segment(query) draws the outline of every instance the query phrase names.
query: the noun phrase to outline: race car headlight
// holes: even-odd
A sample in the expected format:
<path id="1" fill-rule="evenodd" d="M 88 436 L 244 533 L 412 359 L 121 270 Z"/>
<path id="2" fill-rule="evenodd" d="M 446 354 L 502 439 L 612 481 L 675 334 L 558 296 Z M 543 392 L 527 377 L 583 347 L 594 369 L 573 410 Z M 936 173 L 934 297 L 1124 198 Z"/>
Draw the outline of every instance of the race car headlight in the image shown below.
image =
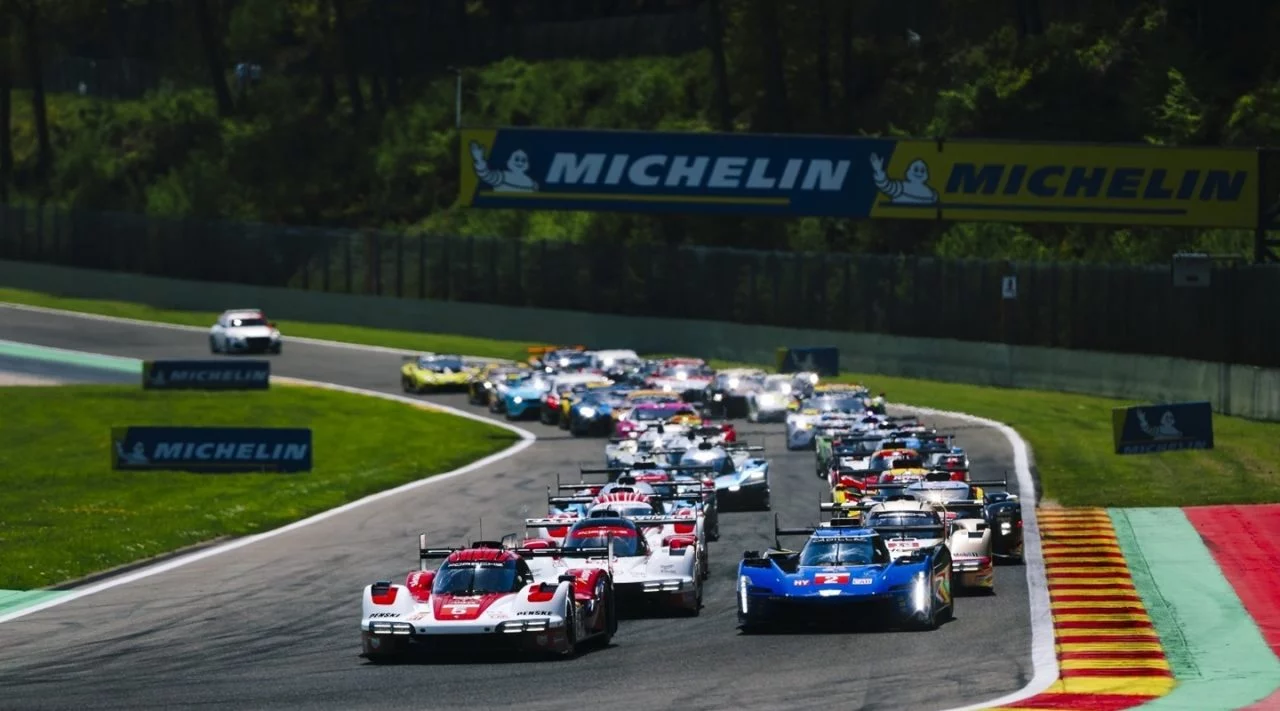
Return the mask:
<path id="1" fill-rule="evenodd" d="M 684 582 L 677 580 L 672 580 L 668 581 L 664 581 L 644 582 L 643 589 L 645 593 L 660 592 L 674 592 L 679 591 L 684 588 Z"/>
<path id="2" fill-rule="evenodd" d="M 408 635 L 412 634 L 414 629 L 412 624 L 405 622 L 380 620 L 369 623 L 369 631 L 375 634 Z"/>
<path id="3" fill-rule="evenodd" d="M 1007 534 L 1012 528 L 1012 524 L 1007 521 L 1002 521 L 1000 525 L 1001 529 L 1001 532 Z"/>
<path id="4" fill-rule="evenodd" d="M 927 579 L 924 572 L 917 573 L 912 592 L 912 604 L 916 612 L 924 612 L 929 598 Z"/>
<path id="5" fill-rule="evenodd" d="M 739 387 L 741 381 L 737 378 L 730 378 L 728 381 L 728 387 L 732 389 Z"/>
<path id="6" fill-rule="evenodd" d="M 591 407 L 582 407 L 579 411 L 580 416 L 588 418 L 594 417 L 598 413 L 595 409 Z"/>
<path id="7" fill-rule="evenodd" d="M 677 380 L 688 380 L 688 373 L 681 371 L 682 372 L 677 372 L 676 377 Z"/>
<path id="8" fill-rule="evenodd" d="M 523 402 L 523 398 L 519 396 L 515 396 L 512 400 L 513 404 L 520 404 Z"/>
<path id="9" fill-rule="evenodd" d="M 567 358 L 560 358 L 558 362 L 560 367 L 568 367 L 570 364 L 570 360 Z"/>
<path id="10" fill-rule="evenodd" d="M 749 599 L 748 588 L 750 584 L 749 578 L 745 576 L 740 576 L 738 588 L 741 609 L 744 614 L 748 612 L 749 608 Z"/>
<path id="11" fill-rule="evenodd" d="M 779 389 L 782 394 L 791 394 L 791 385 L 788 383 L 783 383 Z"/>
<path id="12" fill-rule="evenodd" d="M 795 427 L 799 430 L 809 430 L 813 428 L 813 424 L 809 422 L 805 422 L 796 422 Z"/>
<path id="13" fill-rule="evenodd" d="M 715 401 L 719 401 L 723 400 L 723 396 L 721 393 L 717 393 L 713 395 L 713 400 Z"/>
<path id="14" fill-rule="evenodd" d="M 758 469 L 750 472 L 741 478 L 743 482 L 759 480 L 763 480 L 766 475 L 765 470 Z"/>
<path id="15" fill-rule="evenodd" d="M 551 625 L 551 618 L 534 618 L 536 619 L 518 620 L 503 622 L 498 625 L 498 631 L 505 634 L 513 634 L 527 632 L 537 632 L 546 631 Z"/>

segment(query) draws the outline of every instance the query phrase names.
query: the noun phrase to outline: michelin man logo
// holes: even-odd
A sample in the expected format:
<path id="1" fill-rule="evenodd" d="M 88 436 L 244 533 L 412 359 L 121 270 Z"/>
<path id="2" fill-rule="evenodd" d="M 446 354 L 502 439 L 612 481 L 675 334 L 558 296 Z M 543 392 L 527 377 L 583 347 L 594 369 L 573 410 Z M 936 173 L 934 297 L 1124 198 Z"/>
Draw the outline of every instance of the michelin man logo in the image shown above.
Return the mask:
<path id="1" fill-rule="evenodd" d="M 1149 424 L 1144 411 L 1138 410 L 1136 414 L 1143 432 L 1154 439 L 1173 439 L 1182 437 L 1182 433 L 1176 426 L 1176 421 L 1172 411 L 1166 410 L 1161 417 L 1159 425 L 1153 426 Z"/>
<path id="2" fill-rule="evenodd" d="M 115 445 L 118 460 L 125 465 L 146 465 L 151 463 L 146 453 L 143 442 L 136 442 L 131 452 L 128 452 L 124 449 L 123 442 L 117 441 Z"/>
<path id="3" fill-rule="evenodd" d="M 539 190 L 538 183 L 528 176 L 529 162 L 527 154 L 522 150 L 514 150 L 508 158 L 505 170 L 491 168 L 486 160 L 483 147 L 473 141 L 470 145 L 470 151 L 473 158 L 473 167 L 478 178 L 492 187 L 495 192 L 534 192 Z"/>
<path id="4" fill-rule="evenodd" d="M 873 153 L 870 158 L 875 186 L 882 193 L 889 198 L 892 205 L 930 205 L 938 203 L 938 194 L 929 184 L 929 170 L 927 164 L 921 159 L 916 159 L 909 164 L 905 172 L 904 179 L 891 179 L 886 175 L 883 165 L 885 159 Z"/>

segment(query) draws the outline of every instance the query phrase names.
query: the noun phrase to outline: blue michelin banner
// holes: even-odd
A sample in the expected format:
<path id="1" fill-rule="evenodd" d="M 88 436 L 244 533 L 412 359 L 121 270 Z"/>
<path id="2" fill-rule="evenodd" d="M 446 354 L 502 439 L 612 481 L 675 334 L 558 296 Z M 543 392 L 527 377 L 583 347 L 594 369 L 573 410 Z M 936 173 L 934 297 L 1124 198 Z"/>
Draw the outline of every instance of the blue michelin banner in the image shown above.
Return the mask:
<path id="1" fill-rule="evenodd" d="M 297 428 L 139 427 L 112 428 L 112 470 L 165 470 L 203 472 L 295 472 L 310 471 L 312 467 L 312 433 L 310 429 Z"/>
<path id="2" fill-rule="evenodd" d="M 839 350 L 834 347 L 793 347 L 791 348 L 778 348 L 777 353 L 777 369 L 779 373 L 815 372 L 823 376 L 835 376 L 839 374 Z"/>
<path id="3" fill-rule="evenodd" d="M 1194 402 L 1119 408 L 1113 409 L 1112 421 L 1115 450 L 1117 454 L 1140 454 L 1189 449 L 1212 449 L 1214 445 L 1212 422 L 1212 409 L 1209 402 Z"/>
<path id="4" fill-rule="evenodd" d="M 1252 228 L 1258 221 L 1258 155 L 1255 149 L 1211 149 L 1073 144 L 999 143 L 942 139 L 919 140 L 837 136 L 500 128 L 462 131 L 459 206 L 481 208 L 843 217 L 847 218 L 1102 223 Z"/>
<path id="5" fill-rule="evenodd" d="M 142 383 L 144 389 L 264 390 L 269 388 L 270 374 L 270 362 L 263 360 L 232 361 L 228 360 L 161 360 L 143 362 Z"/>
<path id="6" fill-rule="evenodd" d="M 894 140 L 761 135 L 533 129 L 464 130 L 461 180 L 461 205 L 494 208 L 667 212 L 673 211 L 730 214 L 868 216 L 877 193 L 874 165 L 887 159 L 894 151 Z"/>

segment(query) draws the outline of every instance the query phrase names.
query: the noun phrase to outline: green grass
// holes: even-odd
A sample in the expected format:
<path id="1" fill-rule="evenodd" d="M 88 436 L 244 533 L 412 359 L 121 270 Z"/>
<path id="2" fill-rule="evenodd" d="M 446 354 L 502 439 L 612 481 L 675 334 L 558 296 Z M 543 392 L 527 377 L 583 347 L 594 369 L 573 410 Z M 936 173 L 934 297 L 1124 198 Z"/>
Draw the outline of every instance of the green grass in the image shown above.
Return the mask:
<path id="1" fill-rule="evenodd" d="M 319 323 L 278 320 L 277 324 L 286 337 L 293 336 L 420 351 L 464 354 L 473 356 L 521 360 L 528 358 L 526 348 L 532 343 L 476 338 L 456 335 L 408 332 L 328 323 Z M 219 313 L 162 309 L 139 303 L 74 298 L 21 289 L 0 288 L 0 302 L 63 309 L 77 312 L 137 319 L 173 324 L 207 327 L 213 324 Z"/>
<path id="2" fill-rule="evenodd" d="M 282 386 L 263 392 L 212 393 L 143 391 L 134 386 L 86 385 L 82 386 L 0 388 L 0 492 L 0 589 L 30 589 L 54 584 L 208 540 L 264 531 L 394 486 L 453 469 L 511 445 L 514 434 L 489 425 L 386 400 L 317 389 Z M 313 430 L 314 470 L 304 473 L 197 474 L 180 472 L 120 472 L 109 469 L 110 427 L 114 425 L 308 426 Z"/>
<path id="3" fill-rule="evenodd" d="M 1139 403 L 1083 395 L 983 387 L 867 374 L 842 376 L 887 392 L 891 401 L 965 412 L 997 420 L 1013 425 L 1032 446 L 1045 500 L 1071 506 L 1169 506 L 1280 501 L 1280 424 L 1215 415 L 1215 450 L 1119 456 L 1113 453 L 1110 418 L 1111 409 Z M 457 352 L 490 357 L 523 358 L 525 343 L 322 324 L 281 323 L 288 334 L 374 345 Z M 4 301 L 168 322 L 206 325 L 212 322 L 213 314 L 161 310 L 138 304 L 71 299 L 29 291 L 0 289 L 0 302 Z M 740 364 L 716 362 L 717 367 Z"/>

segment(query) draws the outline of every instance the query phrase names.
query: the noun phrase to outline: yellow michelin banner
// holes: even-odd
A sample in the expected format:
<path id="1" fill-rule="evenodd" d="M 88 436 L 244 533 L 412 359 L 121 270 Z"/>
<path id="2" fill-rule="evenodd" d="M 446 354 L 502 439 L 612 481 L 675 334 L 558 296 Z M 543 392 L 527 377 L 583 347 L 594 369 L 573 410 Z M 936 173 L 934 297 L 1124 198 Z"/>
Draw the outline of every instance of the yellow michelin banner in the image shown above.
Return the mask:
<path id="1" fill-rule="evenodd" d="M 1197 227 L 1254 228 L 1258 221 L 1260 184 L 1259 153 L 1256 149 L 1210 149 L 1120 145 L 1025 143 L 957 140 L 908 140 L 868 137 L 504 128 L 464 130 L 461 137 L 459 205 L 480 208 L 574 210 L 943 220 L 1128 224 Z"/>
<path id="2" fill-rule="evenodd" d="M 882 169 L 873 168 L 878 195 L 870 213 L 873 218 L 909 218 L 984 221 L 1117 223 L 1180 226 L 1254 228 L 1258 218 L 1258 155 L 1253 149 L 1212 149 L 1072 144 L 1034 144 L 933 141 L 900 141 Z"/>

